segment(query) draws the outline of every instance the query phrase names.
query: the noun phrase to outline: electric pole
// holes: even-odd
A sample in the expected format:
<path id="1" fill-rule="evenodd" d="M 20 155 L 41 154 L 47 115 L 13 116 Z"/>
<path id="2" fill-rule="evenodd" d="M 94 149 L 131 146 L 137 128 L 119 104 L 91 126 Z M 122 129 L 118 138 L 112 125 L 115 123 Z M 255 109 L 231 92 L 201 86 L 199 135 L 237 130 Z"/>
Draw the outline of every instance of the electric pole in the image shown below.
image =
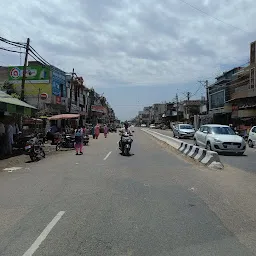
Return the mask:
<path id="1" fill-rule="evenodd" d="M 186 93 L 187 101 L 187 109 L 186 107 L 187 111 L 187 119 L 190 120 L 190 114 L 189 107 L 190 109 L 189 103 L 191 95 L 191 93 L 189 92 Z"/>
<path id="2" fill-rule="evenodd" d="M 25 87 L 26 75 L 27 63 L 28 59 L 29 47 L 30 43 L 30 39 L 28 37 L 27 39 L 26 48 L 25 57 L 23 69 L 22 81 L 21 88 L 21 100 L 24 101 L 24 91 Z"/>

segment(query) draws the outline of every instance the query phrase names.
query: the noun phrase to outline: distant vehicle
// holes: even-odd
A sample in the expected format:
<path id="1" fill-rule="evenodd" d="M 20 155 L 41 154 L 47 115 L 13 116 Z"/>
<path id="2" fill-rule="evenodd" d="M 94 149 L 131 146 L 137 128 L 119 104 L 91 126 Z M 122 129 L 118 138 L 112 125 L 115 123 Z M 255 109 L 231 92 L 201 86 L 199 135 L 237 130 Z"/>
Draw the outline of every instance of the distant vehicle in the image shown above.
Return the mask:
<path id="1" fill-rule="evenodd" d="M 240 136 L 235 133 L 230 127 L 226 125 L 208 124 L 209 125 L 204 125 L 195 133 L 194 140 L 194 144 L 200 146 L 201 146 L 209 150 L 215 151 L 220 153 L 223 152 L 231 153 L 235 153 L 239 155 L 243 155 L 246 149 L 246 143 L 244 139 Z"/>
<path id="2" fill-rule="evenodd" d="M 157 128 L 156 127 L 155 124 L 150 124 L 150 128 L 153 129 Z"/>
<path id="3" fill-rule="evenodd" d="M 146 127 L 146 124 L 141 124 L 141 127 Z"/>
<path id="4" fill-rule="evenodd" d="M 253 126 L 250 131 L 249 134 L 248 139 L 248 143 L 249 147 L 253 148 L 255 146 L 256 142 L 256 126 Z"/>
<path id="5" fill-rule="evenodd" d="M 188 124 L 178 124 L 175 126 L 173 126 L 173 136 L 179 138 L 193 138 L 195 133 L 195 130 L 192 125 Z"/>

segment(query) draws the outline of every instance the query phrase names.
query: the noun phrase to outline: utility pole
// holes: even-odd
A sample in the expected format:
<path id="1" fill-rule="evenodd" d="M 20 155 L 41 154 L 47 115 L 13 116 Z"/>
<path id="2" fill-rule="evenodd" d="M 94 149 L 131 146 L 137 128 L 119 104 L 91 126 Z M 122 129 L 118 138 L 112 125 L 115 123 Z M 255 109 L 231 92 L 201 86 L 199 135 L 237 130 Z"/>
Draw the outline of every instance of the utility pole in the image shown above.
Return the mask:
<path id="1" fill-rule="evenodd" d="M 188 102 L 189 101 L 191 97 L 191 93 L 190 92 L 186 92 L 186 97 Z"/>
<path id="2" fill-rule="evenodd" d="M 23 69 L 22 83 L 21 86 L 21 100 L 24 101 L 24 91 L 25 87 L 26 75 L 27 63 L 28 59 L 29 47 L 30 43 L 30 39 L 28 37 L 27 39 L 26 48 L 25 57 Z"/>
<path id="3" fill-rule="evenodd" d="M 72 99 L 73 86 L 74 80 L 73 82 L 74 78 L 74 73 L 75 75 L 74 70 L 74 68 L 73 68 L 71 77 L 70 86 L 70 96 L 69 109 L 69 113 L 71 113 L 71 109 Z"/>
<path id="4" fill-rule="evenodd" d="M 187 116 L 188 118 L 186 119 L 190 119 L 189 106 L 190 108 L 189 103 L 191 95 L 191 93 L 189 92 L 186 93 L 187 100 L 187 104 L 186 111 L 187 109 L 186 113 L 187 111 Z"/>

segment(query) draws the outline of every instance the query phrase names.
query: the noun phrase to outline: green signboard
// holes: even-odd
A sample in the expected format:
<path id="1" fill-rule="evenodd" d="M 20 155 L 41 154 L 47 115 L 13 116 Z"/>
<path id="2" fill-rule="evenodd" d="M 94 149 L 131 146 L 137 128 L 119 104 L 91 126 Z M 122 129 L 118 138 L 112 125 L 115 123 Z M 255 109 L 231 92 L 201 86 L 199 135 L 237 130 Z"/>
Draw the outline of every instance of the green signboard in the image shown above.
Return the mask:
<path id="1" fill-rule="evenodd" d="M 28 81 L 32 83 L 49 83 L 50 73 L 50 69 L 49 67 L 37 66 L 28 66 L 26 72 L 26 81 Z M 23 66 L 12 66 L 8 67 L 8 78 L 10 82 L 15 83 L 21 83 L 23 74 Z"/>

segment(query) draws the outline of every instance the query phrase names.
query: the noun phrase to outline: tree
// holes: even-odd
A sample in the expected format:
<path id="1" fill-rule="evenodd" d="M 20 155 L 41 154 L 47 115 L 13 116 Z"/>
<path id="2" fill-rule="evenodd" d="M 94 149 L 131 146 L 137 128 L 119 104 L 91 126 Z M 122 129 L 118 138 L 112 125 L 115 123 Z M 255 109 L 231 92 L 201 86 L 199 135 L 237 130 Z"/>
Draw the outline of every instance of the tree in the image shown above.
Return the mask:
<path id="1" fill-rule="evenodd" d="M 5 81 L 1 89 L 5 91 L 7 91 L 5 92 L 15 98 L 20 99 L 20 95 L 16 92 L 14 87 L 13 84 L 12 84 L 7 81 Z"/>

